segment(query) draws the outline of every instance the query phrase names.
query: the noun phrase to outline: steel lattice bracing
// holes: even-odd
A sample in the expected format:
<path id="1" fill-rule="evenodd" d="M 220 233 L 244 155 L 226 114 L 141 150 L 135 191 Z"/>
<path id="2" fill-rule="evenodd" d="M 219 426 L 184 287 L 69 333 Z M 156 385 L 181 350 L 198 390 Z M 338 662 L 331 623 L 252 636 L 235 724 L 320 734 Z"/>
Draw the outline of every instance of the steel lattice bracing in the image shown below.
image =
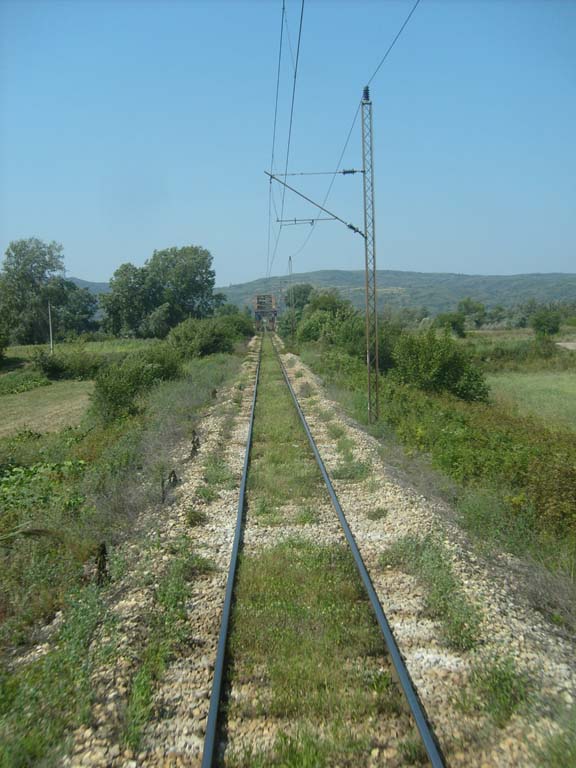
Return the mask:
<path id="1" fill-rule="evenodd" d="M 361 104 L 362 116 L 362 132 L 364 199 L 365 266 L 366 312 L 366 352 L 368 383 L 368 413 L 370 422 L 378 421 L 379 415 L 378 378 L 378 326 L 376 280 L 376 259 L 375 236 L 373 149 L 372 108 L 368 87 L 365 87 Z"/>

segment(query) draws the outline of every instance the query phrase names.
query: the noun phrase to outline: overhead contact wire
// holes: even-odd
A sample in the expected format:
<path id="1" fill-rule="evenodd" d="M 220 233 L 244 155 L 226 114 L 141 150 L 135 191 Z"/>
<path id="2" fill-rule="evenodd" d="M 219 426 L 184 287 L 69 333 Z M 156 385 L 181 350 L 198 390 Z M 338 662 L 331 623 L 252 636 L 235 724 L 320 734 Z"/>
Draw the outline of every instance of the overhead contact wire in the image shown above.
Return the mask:
<path id="1" fill-rule="evenodd" d="M 283 36 L 285 12 L 285 0 L 283 0 L 280 30 L 280 36 L 278 60 L 276 86 L 275 104 L 271 156 L 270 169 L 272 173 L 274 168 L 275 147 L 277 124 L 279 93 L 283 40 Z M 271 210 L 273 204 L 277 219 L 278 213 L 272 190 L 272 180 L 270 179 L 269 189 L 268 210 L 268 231 L 267 262 L 266 273 L 268 277 L 270 262 L 271 226 Z"/>
<path id="2" fill-rule="evenodd" d="M 400 28 L 398 32 L 390 44 L 368 81 L 366 85 L 370 85 L 393 49 L 413 15 L 421 0 L 416 1 Z M 354 118 L 337 166 L 337 170 L 334 174 L 323 202 L 323 206 L 325 206 L 330 195 L 338 171 L 352 134 L 360 109 L 361 104 L 359 103 L 355 113 Z M 314 232 L 316 225 L 314 224 L 311 229 L 300 248 L 291 257 L 299 255 L 304 249 L 308 243 Z"/>
<path id="3" fill-rule="evenodd" d="M 285 166 L 285 175 L 288 170 L 293 122 L 296 89 L 298 70 L 301 42 L 305 1 L 306 0 L 302 0 L 298 37 L 293 83 L 291 103 L 289 126 Z M 269 269 L 270 274 L 277 252 L 280 238 L 280 234 L 282 230 L 282 225 L 281 225 L 272 256 Z M 285 188 L 283 188 L 281 206 L 280 219 L 284 218 L 285 192 Z"/>

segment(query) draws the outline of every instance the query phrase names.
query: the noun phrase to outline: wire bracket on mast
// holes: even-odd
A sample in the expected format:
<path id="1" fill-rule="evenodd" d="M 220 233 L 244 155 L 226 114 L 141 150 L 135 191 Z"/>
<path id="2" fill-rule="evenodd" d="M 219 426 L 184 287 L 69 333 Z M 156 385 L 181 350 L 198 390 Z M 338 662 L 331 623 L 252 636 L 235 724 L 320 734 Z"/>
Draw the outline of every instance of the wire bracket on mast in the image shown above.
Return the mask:
<path id="1" fill-rule="evenodd" d="M 372 106 L 368 85 L 364 89 L 361 103 L 362 125 L 363 177 L 364 207 L 365 276 L 366 308 L 366 352 L 367 374 L 368 414 L 370 424 L 379 420 L 378 379 L 379 375 L 378 352 L 378 327 L 377 304 L 374 193 L 373 145 Z"/>

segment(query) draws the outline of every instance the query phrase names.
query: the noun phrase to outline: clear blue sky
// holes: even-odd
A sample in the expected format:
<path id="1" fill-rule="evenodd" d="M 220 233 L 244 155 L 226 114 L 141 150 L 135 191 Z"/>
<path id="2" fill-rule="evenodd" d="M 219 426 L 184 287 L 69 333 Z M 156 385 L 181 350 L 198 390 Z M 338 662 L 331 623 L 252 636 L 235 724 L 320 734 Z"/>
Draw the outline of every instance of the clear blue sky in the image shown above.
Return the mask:
<path id="1" fill-rule="evenodd" d="M 199 244 L 212 251 L 219 286 L 263 276 L 266 268 L 268 186 L 263 171 L 269 167 L 281 1 L 90 0 L 0 0 L 0 249 L 3 254 L 10 240 L 34 236 L 63 243 L 68 274 L 91 280 L 107 280 L 123 261 L 142 265 L 154 250 L 173 245 Z M 563 0 L 423 0 L 371 87 L 374 106 L 378 267 L 392 269 L 499 274 L 523 272 L 576 272 L 576 2 Z M 335 166 L 364 85 L 412 6 L 412 0 L 350 1 L 307 0 L 305 8 L 289 170 L 332 170 Z M 306 248 L 294 258 L 294 271 L 363 267 L 363 241 L 337 223 L 319 223 Z M 337 177 L 329 205 L 345 219 L 362 226 L 361 177 Z M 286 46 L 280 95 L 277 169 L 283 170 L 292 74 L 289 50 Z M 306 227 L 285 227 L 272 273 L 286 273 L 288 255 L 297 251 L 307 233 Z M 329 177 L 297 180 L 307 195 L 323 197 Z M 288 25 L 294 48 L 297 36 L 300 0 L 287 0 Z M 344 161 L 345 168 L 361 164 L 359 124 Z M 286 216 L 315 215 L 304 202 L 286 195 Z"/>

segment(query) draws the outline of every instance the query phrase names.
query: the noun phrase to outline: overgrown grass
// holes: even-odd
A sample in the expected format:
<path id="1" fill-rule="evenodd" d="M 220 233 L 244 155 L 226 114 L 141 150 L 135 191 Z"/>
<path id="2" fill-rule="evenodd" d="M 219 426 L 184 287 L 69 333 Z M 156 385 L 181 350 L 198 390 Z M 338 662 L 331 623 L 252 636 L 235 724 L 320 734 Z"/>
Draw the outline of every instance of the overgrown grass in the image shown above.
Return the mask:
<path id="1" fill-rule="evenodd" d="M 0 767 L 9 768 L 59 764 L 69 736 L 81 723 L 88 723 L 94 694 L 91 676 L 94 669 L 114 657 L 114 624 L 104 607 L 101 589 L 94 584 L 83 586 L 83 562 L 92 557 L 99 542 L 113 544 L 132 534 L 134 520 L 148 502 L 159 504 L 160 478 L 171 465 L 170 453 L 176 442 L 189 438 L 201 408 L 211 401 L 212 390 L 235 375 L 242 361 L 238 357 L 219 355 L 193 362 L 187 379 L 163 384 L 149 394 L 144 411 L 138 417 L 105 425 L 87 420 L 79 427 L 52 434 L 26 432 L 0 441 L 0 499 L 3 511 L 0 527 Z M 152 686 L 175 651 L 188 641 L 184 607 L 191 579 L 211 567 L 210 563 L 190 553 L 190 543 L 186 540 L 175 544 L 173 562 L 158 584 L 146 648 L 132 685 L 126 723 L 126 742 L 136 745 L 150 711 Z M 36 660 L 14 663 L 13 647 L 31 641 L 31 627 L 52 617 L 57 609 L 63 609 L 63 625 L 50 640 L 50 651 Z M 111 578 L 118 578 L 123 569 L 112 545 L 110 563 Z M 97 628 L 103 625 L 102 635 L 112 638 L 107 644 L 91 644 Z"/>
<path id="2" fill-rule="evenodd" d="M 331 764 L 343 764 L 364 749 L 368 733 L 362 726 L 369 718 L 385 714 L 398 714 L 401 710 L 400 695 L 388 672 L 382 669 L 379 659 L 384 653 L 383 643 L 349 551 L 342 545 L 321 546 L 299 539 L 292 539 L 256 555 L 243 557 L 239 569 L 230 648 L 235 677 L 240 682 L 262 678 L 257 701 L 231 704 L 229 716 L 244 717 L 259 711 L 273 717 L 295 719 L 304 725 L 356 723 L 357 737 L 348 743 L 334 736 L 318 748 L 318 753 L 311 752 L 306 736 L 291 742 L 290 749 L 295 755 L 330 755 Z M 279 755 L 289 745 L 281 740 Z M 273 761 L 279 757 L 278 753 L 270 764 L 291 764 Z"/>
<path id="3" fill-rule="evenodd" d="M 356 460 L 353 453 L 354 444 L 352 440 L 345 435 L 345 430 L 338 425 L 331 425 L 328 428 L 328 433 L 333 439 L 337 439 L 337 449 L 340 456 L 340 463 L 332 470 L 331 475 L 334 480 L 340 480 L 356 482 L 363 480 L 368 476 L 370 469 L 370 464 Z"/>
<path id="4" fill-rule="evenodd" d="M 520 414 L 532 415 L 547 422 L 576 431 L 576 372 L 554 372 L 546 371 L 534 373 L 505 373 L 489 376 L 488 381 L 493 394 L 497 400 Z"/>
<path id="5" fill-rule="evenodd" d="M 576 765 L 576 707 L 572 707 L 569 711 L 559 718 L 561 728 L 560 732 L 548 738 L 542 747 L 536 751 L 535 758 L 535 764 L 540 768 L 564 768 L 568 766 Z"/>
<path id="6" fill-rule="evenodd" d="M 366 514 L 367 518 L 371 520 L 376 521 L 384 519 L 388 515 L 388 510 L 382 507 L 377 507 L 369 510 Z"/>
<path id="7" fill-rule="evenodd" d="M 88 723 L 93 692 L 91 674 L 97 663 L 105 661 L 107 655 L 113 653 L 114 640 L 96 650 L 90 645 L 96 630 L 104 621 L 108 628 L 108 635 L 114 638 L 113 625 L 104 607 L 99 589 L 93 586 L 69 595 L 66 603 L 64 624 L 52 641 L 49 652 L 34 661 L 11 668 L 4 662 L 0 663 L 0 768 L 27 768 L 31 765 L 57 765 L 68 738 L 73 729 L 84 723 Z"/>
<path id="8" fill-rule="evenodd" d="M 100 542 L 114 543 L 129 535 L 133 522 L 145 506 L 161 502 L 161 482 L 175 466 L 171 457 L 172 446 L 191 437 L 201 407 L 210 402 L 212 389 L 235 374 L 240 364 L 240 357 L 219 355 L 194 362 L 186 379 L 162 384 L 149 394 L 140 416 L 105 425 L 88 418 L 78 427 L 50 435 L 28 431 L 0 440 L 0 502 L 3 512 L 0 522 L 0 647 L 26 641 L 30 624 L 50 617 L 64 602 L 66 593 L 81 581 L 85 559 L 93 557 Z"/>
<path id="9" fill-rule="evenodd" d="M 151 716 L 154 686 L 161 677 L 167 665 L 177 650 L 182 650 L 191 643 L 192 633 L 187 617 L 186 603 L 189 598 L 191 581 L 199 574 L 208 572 L 214 566 L 208 561 L 199 557 L 191 552 L 191 542 L 186 538 L 172 544 L 175 556 L 167 572 L 159 582 L 155 592 L 154 606 L 148 622 L 147 643 L 141 658 L 139 668 L 132 681 L 126 712 L 123 737 L 128 746 L 136 751 L 140 745 L 142 731 Z"/>
<path id="10" fill-rule="evenodd" d="M 265 337 L 260 375 L 261 379 L 256 406 L 250 472 L 248 481 L 249 503 L 257 496 L 265 500 L 265 506 L 260 508 L 259 520 L 270 522 L 279 522 L 278 509 L 289 501 L 296 505 L 306 505 L 317 496 L 322 485 L 321 476 L 283 378 L 281 370 L 273 354 L 270 341 Z"/>
<path id="11" fill-rule="evenodd" d="M 531 687 L 528 677 L 524 674 L 518 671 L 513 659 L 509 657 L 502 658 L 489 658 L 477 663 L 472 670 L 467 690 L 462 694 L 460 705 L 466 711 L 478 711 L 487 714 L 498 728 L 504 727 L 513 715 L 527 704 Z"/>
<path id="12" fill-rule="evenodd" d="M 337 350 L 326 353 L 320 347 L 308 346 L 303 349 L 303 359 L 330 384 L 331 394 L 339 400 L 348 412 L 392 450 L 399 440 L 404 446 L 404 451 L 416 456 L 415 462 L 405 455 L 402 463 L 409 473 L 412 462 L 419 465 L 414 481 L 421 485 L 425 475 L 433 493 L 438 493 L 450 501 L 463 496 L 462 509 L 470 507 L 469 499 L 476 495 L 487 500 L 484 509 L 488 513 L 491 504 L 499 511 L 489 517 L 494 520 L 497 544 L 518 554 L 529 554 L 550 569 L 576 579 L 576 438 L 572 432 L 546 428 L 539 419 L 516 415 L 506 408 L 492 404 L 467 404 L 447 396 L 428 395 L 386 378 L 381 379 L 381 425 L 367 425 L 363 367 L 356 360 Z M 486 535 L 478 528 L 484 542 Z M 420 457 L 430 458 L 424 463 Z"/>
<path id="13" fill-rule="evenodd" d="M 439 621 L 447 645 L 458 650 L 469 650 L 478 643 L 481 617 L 477 609 L 469 602 L 452 570 L 448 557 L 441 546 L 429 537 L 421 538 L 407 536 L 398 540 L 386 550 L 381 559 L 382 565 L 400 567 L 417 576 L 426 593 L 425 606 L 429 615 Z"/>

